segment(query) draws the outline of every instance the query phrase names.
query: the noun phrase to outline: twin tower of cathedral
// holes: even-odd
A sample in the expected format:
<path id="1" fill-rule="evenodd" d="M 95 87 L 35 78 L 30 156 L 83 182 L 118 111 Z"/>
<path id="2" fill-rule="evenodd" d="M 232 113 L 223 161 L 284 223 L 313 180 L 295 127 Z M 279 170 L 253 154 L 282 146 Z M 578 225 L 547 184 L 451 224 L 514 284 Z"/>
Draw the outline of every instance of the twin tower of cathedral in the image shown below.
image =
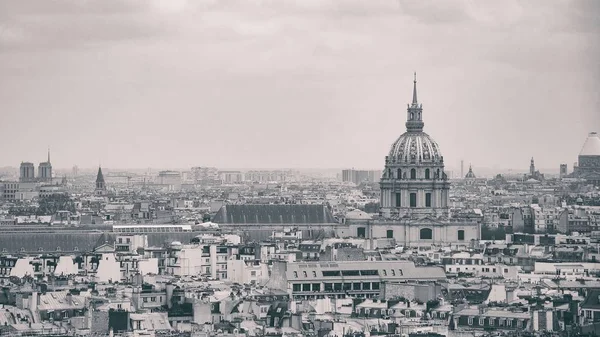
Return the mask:
<path id="1" fill-rule="evenodd" d="M 385 159 L 385 168 L 380 182 L 381 196 L 381 214 L 387 218 L 396 218 L 447 217 L 449 212 L 448 204 L 450 183 L 444 170 L 444 161 L 438 144 L 424 131 L 423 112 L 423 106 L 417 100 L 417 82 L 415 73 L 412 102 L 407 109 L 406 131 L 392 145 L 388 155 Z"/>

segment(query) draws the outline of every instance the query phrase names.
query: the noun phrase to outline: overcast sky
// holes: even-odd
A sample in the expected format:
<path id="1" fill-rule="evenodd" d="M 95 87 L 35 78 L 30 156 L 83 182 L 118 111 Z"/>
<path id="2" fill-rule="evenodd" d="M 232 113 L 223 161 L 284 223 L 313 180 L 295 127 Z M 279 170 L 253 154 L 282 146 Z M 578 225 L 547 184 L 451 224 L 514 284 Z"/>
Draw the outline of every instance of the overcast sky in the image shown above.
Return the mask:
<path id="1" fill-rule="evenodd" d="M 381 168 L 391 144 L 405 129 L 406 105 L 411 99 L 413 71 L 417 71 L 419 98 L 424 108 L 425 131 L 439 143 L 447 165 L 457 167 L 462 159 L 476 167 L 516 168 L 526 170 L 533 155 L 539 167 L 557 168 L 562 161 L 572 166 L 589 131 L 600 131 L 600 1 L 498 0 L 409 1 L 387 0 L 96 0 L 0 0 L 0 166 L 17 166 L 22 161 L 43 162 L 49 145 L 54 167 L 98 166 L 126 168 L 211 166 L 224 167 L 271 167 L 320 168 L 342 167 Z"/>

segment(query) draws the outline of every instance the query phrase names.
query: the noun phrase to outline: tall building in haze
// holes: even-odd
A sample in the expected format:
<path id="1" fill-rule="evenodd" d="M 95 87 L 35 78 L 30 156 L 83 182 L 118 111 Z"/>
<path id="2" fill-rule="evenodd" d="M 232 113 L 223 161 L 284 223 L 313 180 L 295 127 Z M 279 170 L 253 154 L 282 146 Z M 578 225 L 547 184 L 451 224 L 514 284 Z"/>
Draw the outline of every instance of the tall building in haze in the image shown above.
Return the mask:
<path id="1" fill-rule="evenodd" d="M 48 149 L 48 154 L 47 161 L 43 162 L 38 165 L 38 179 L 42 182 L 52 182 L 52 167 L 50 159 L 50 152 Z"/>
<path id="2" fill-rule="evenodd" d="M 97 196 L 105 196 L 107 193 L 107 191 L 104 177 L 102 172 L 101 167 L 99 167 L 95 184 L 95 189 L 94 194 Z"/>
<path id="3" fill-rule="evenodd" d="M 30 182 L 35 181 L 35 168 L 33 163 L 29 162 L 22 162 L 20 166 L 20 172 L 19 181 L 22 182 Z"/>

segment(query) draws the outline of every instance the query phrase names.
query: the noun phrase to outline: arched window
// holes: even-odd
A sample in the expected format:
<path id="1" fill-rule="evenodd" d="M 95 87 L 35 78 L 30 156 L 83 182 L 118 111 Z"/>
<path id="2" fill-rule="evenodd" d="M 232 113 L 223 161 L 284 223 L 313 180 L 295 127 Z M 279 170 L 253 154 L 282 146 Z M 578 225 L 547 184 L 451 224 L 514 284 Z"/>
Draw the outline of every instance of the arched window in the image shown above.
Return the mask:
<path id="1" fill-rule="evenodd" d="M 416 179 L 416 169 L 412 168 L 414 169 L 411 169 L 411 179 Z"/>
<path id="2" fill-rule="evenodd" d="M 465 240 L 465 231 L 463 230 L 458 230 L 458 240 L 462 241 Z"/>
<path id="3" fill-rule="evenodd" d="M 430 179 L 430 169 L 427 168 L 425 171 L 425 179 Z"/>
<path id="4" fill-rule="evenodd" d="M 437 178 L 439 179 L 443 178 L 440 176 L 440 171 L 441 170 L 437 169 Z"/>
<path id="5" fill-rule="evenodd" d="M 397 178 L 400 179 L 402 178 L 402 171 L 401 169 L 397 169 Z"/>
<path id="6" fill-rule="evenodd" d="M 432 238 L 432 229 L 428 228 L 424 228 L 420 230 L 420 239 L 423 240 L 431 240 Z"/>
<path id="7" fill-rule="evenodd" d="M 387 230 L 386 237 L 389 238 L 393 238 L 393 230 Z"/>

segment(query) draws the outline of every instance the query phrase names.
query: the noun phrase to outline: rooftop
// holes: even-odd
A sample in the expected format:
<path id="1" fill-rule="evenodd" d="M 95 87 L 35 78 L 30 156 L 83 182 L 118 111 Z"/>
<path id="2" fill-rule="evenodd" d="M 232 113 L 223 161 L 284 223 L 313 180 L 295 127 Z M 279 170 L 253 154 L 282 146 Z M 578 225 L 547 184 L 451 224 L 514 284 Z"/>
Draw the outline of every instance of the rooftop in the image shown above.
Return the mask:
<path id="1" fill-rule="evenodd" d="M 600 136 L 595 132 L 591 132 L 588 136 L 579 155 L 582 156 L 600 156 Z"/>

